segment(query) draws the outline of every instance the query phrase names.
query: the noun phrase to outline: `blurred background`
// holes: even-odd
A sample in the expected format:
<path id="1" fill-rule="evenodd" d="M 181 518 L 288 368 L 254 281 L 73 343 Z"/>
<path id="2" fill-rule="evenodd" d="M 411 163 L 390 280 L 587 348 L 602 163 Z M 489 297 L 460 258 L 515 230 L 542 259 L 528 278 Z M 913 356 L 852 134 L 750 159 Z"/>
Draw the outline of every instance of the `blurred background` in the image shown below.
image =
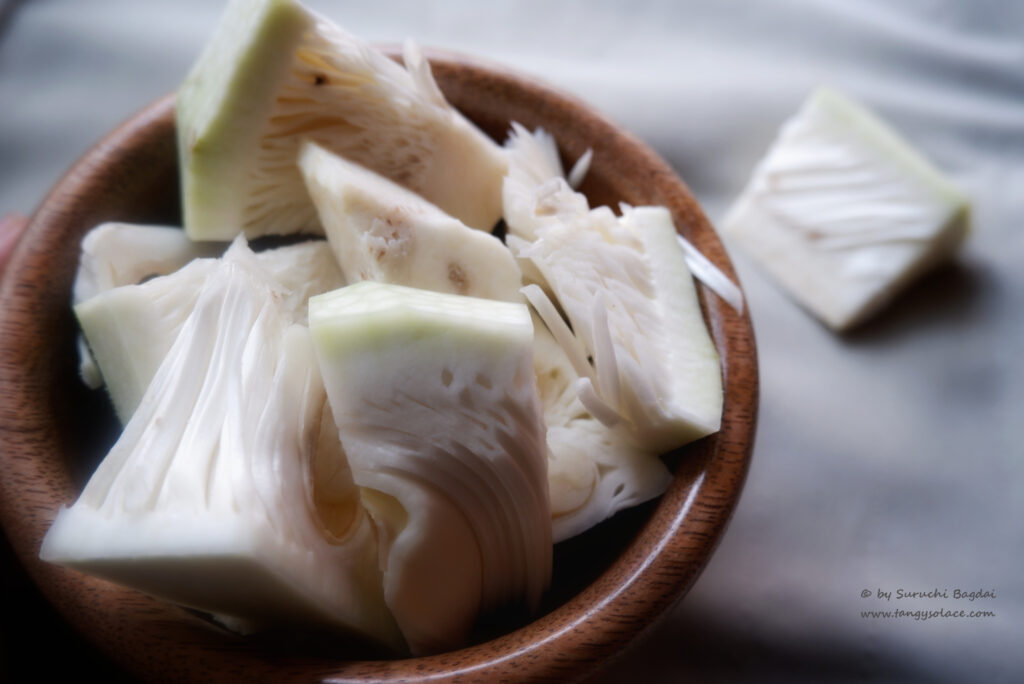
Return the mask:
<path id="1" fill-rule="evenodd" d="M 1024 682 L 1024 359 L 1024 3 L 950 0 L 593 1 L 308 2 L 362 38 L 391 43 L 411 37 L 421 43 L 489 57 L 572 92 L 620 122 L 662 154 L 690 186 L 713 222 L 720 220 L 781 125 L 816 85 L 829 84 L 870 105 L 974 199 L 974 230 L 955 262 L 924 279 L 875 320 L 846 336 L 832 334 L 797 307 L 736 249 L 729 248 L 746 291 L 758 341 L 762 378 L 760 423 L 747 487 L 720 547 L 692 591 L 650 635 L 594 680 L 754 682 Z M 153 99 L 176 88 L 214 26 L 223 4 L 204 0 L 6 0 L 0 14 L 0 213 L 29 214 L 65 169 L 101 135 Z M 35 646 L 62 644 L 49 668 L 54 676 L 117 675 L 56 618 L 2 547 L 0 676 L 23 682 L 40 665 Z M 985 618 L 862 618 L 862 610 L 910 610 L 984 610 L 995 614 Z M 896 599 L 896 592 L 945 590 L 950 598 Z M 994 598 L 953 600 L 954 591 L 993 591 Z"/>

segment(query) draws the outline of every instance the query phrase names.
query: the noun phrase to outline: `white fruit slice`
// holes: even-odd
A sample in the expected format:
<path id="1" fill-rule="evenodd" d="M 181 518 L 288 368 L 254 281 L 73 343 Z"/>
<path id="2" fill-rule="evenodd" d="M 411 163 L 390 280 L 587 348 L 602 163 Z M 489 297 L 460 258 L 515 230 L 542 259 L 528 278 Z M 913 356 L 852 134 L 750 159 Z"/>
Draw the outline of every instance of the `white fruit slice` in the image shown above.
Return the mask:
<path id="1" fill-rule="evenodd" d="M 455 294 L 510 301 L 522 301 L 518 292 L 521 276 L 514 258 L 500 240 L 485 232 L 472 229 L 416 194 L 371 171 L 344 159 L 311 142 L 302 147 L 299 163 L 306 185 L 318 211 L 330 244 L 349 282 L 372 280 Z"/>
<path id="2" fill-rule="evenodd" d="M 171 275 L 155 278 L 139 285 L 126 285 L 112 289 L 79 303 L 74 309 L 81 329 L 120 421 L 126 424 L 138 406 L 150 382 L 178 335 L 185 321 L 193 310 L 204 282 L 217 267 L 214 259 L 200 259 L 193 262 Z"/>
<path id="3" fill-rule="evenodd" d="M 611 426 L 622 421 L 642 448 L 661 453 L 719 430 L 723 398 L 719 358 L 705 326 L 693 283 L 668 210 L 660 207 L 643 207 L 627 209 L 620 219 L 604 207 L 543 228 L 533 243 L 510 239 L 521 257 L 530 259 L 544 277 L 573 328 L 570 334 L 552 304 L 541 306 L 545 297 L 539 287 L 526 288 L 529 299 L 564 348 L 580 377 L 576 387 L 582 402 L 596 417 Z"/>
<path id="4" fill-rule="evenodd" d="M 149 277 L 171 273 L 196 258 L 219 256 L 225 245 L 191 242 L 181 229 L 175 227 L 108 222 L 91 229 L 82 240 L 79 266 L 73 288 L 73 304 L 77 304 L 114 287 L 139 283 Z M 80 374 L 85 384 L 94 389 L 101 387 L 104 381 L 84 340 L 79 336 Z"/>
<path id="5" fill-rule="evenodd" d="M 684 252 L 666 209 L 624 207 L 624 216 L 618 219 L 606 208 L 591 210 L 586 198 L 565 179 L 554 139 L 541 129 L 532 133 L 514 123 L 507 144 L 510 166 L 503 190 L 508 245 L 522 257 L 524 279 L 532 283 L 523 291 L 549 329 L 536 331 L 534 360 L 548 428 L 549 478 L 555 540 L 561 541 L 584 531 L 622 509 L 661 495 L 672 479 L 659 454 L 718 429 L 723 401 L 718 358 L 705 327 Z M 585 154 L 569 176 L 581 177 L 590 158 Z"/>
<path id="6" fill-rule="evenodd" d="M 949 256 L 963 240 L 968 228 L 969 203 L 966 197 L 892 130 L 869 111 L 836 92 L 824 89 L 815 92 L 783 129 L 722 224 L 727 235 L 777 279 L 795 299 L 833 329 L 842 330 L 858 324 L 884 306 L 910 281 Z"/>
<path id="7" fill-rule="evenodd" d="M 221 260 L 203 284 L 196 303 L 125 430 L 72 507 L 61 510 L 43 542 L 40 557 L 140 589 L 156 596 L 253 625 L 324 624 L 351 631 L 400 650 L 404 644 L 383 601 L 374 530 L 365 516 L 353 516 L 347 529 L 326 526 L 311 508 L 310 469 L 319 438 L 325 395 L 308 330 L 281 304 L 281 289 L 241 244 Z"/>
<path id="8" fill-rule="evenodd" d="M 220 256 L 226 245 L 193 242 L 177 227 L 108 222 L 99 225 L 88 232 L 82 241 L 79 265 L 73 290 L 73 301 L 77 304 L 105 291 L 122 285 L 137 284 L 150 277 L 172 273 L 194 259 Z"/>
<path id="9" fill-rule="evenodd" d="M 548 475 L 554 541 L 559 542 L 586 531 L 621 510 L 660 496 L 671 483 L 672 477 L 658 454 L 640 448 L 625 429 L 603 425 L 580 402 L 575 389 L 578 376 L 562 349 L 539 320 L 535 325 L 534 364 L 547 429 Z"/>
<path id="10" fill-rule="evenodd" d="M 436 652 L 461 646 L 478 615 L 514 602 L 535 609 L 550 579 L 552 546 L 543 425 L 531 360 L 532 324 L 525 304 L 498 302 L 366 281 L 310 299 L 310 324 L 330 402 L 355 481 L 369 494 L 363 498 L 379 525 L 382 542 L 385 598 L 414 653 Z"/>
<path id="11" fill-rule="evenodd" d="M 150 382 L 194 307 L 203 283 L 217 267 L 215 259 L 197 259 L 175 272 L 135 285 L 124 285 L 107 290 L 76 305 L 75 313 L 121 422 L 126 424 L 139 403 Z M 300 324 L 306 321 L 306 303 L 311 295 L 335 289 L 345 283 L 326 241 L 314 241 L 261 252 L 253 257 L 255 268 L 264 268 L 278 285 L 277 296 Z"/>
<path id="12" fill-rule="evenodd" d="M 410 43 L 405 50 L 405 68 L 292 0 L 233 0 L 209 44 L 179 91 L 177 116 L 186 230 L 192 239 L 225 240 L 244 230 L 247 235 L 320 231 L 318 219 L 307 197 L 295 163 L 299 142 L 306 137 L 415 191 L 474 228 L 491 230 L 501 214 L 501 180 L 507 167 L 503 151 L 448 104 L 438 88 L 425 61 Z"/>
<path id="13" fill-rule="evenodd" d="M 265 268 L 283 290 L 285 294 L 284 306 L 296 316 L 297 323 L 307 324 L 308 301 L 312 296 L 336 289 L 347 283 L 329 245 L 323 240 L 314 240 L 255 253 L 256 260 L 261 267 Z"/>
<path id="14" fill-rule="evenodd" d="M 564 175 L 555 140 L 544 129 L 537 129 L 532 133 L 514 121 L 505 145 L 509 158 L 509 170 L 503 185 L 503 200 L 504 214 L 509 235 L 532 242 L 544 227 L 555 223 L 571 221 L 589 211 L 589 204 L 585 196 L 575 191 L 589 167 L 593 152 L 588 149 L 577 161 L 566 179 Z M 693 276 L 737 311 L 743 311 L 743 294 L 736 284 L 683 237 L 677 234 L 677 239 L 682 247 L 686 264 Z M 524 280 L 544 286 L 543 280 L 530 265 L 523 265 Z"/>

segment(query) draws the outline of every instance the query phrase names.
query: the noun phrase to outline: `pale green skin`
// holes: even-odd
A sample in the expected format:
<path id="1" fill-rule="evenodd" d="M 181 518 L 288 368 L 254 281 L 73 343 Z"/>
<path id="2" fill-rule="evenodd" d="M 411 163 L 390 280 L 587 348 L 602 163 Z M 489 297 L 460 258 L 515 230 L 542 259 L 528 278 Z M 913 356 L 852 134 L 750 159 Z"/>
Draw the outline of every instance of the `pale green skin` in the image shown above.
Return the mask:
<path id="1" fill-rule="evenodd" d="M 184 226 L 189 237 L 195 240 L 230 240 L 241 231 L 241 208 L 238 198 L 245 195 L 246 171 L 256 152 L 254 145 L 272 106 L 277 85 L 291 67 L 290 54 L 313 22 L 312 16 L 298 4 L 289 0 L 233 0 L 224 14 L 233 21 L 222 21 L 178 92 L 176 116 L 182 188 Z"/>
<path id="2" fill-rule="evenodd" d="M 310 297 L 309 319 L 311 331 L 320 349 L 333 355 L 371 352 L 400 334 L 405 339 L 442 339 L 458 335 L 469 336 L 478 347 L 488 349 L 495 357 L 525 341 L 532 342 L 532 322 L 525 304 L 517 302 L 503 302 L 371 281 L 362 281 L 338 290 Z M 510 338 L 510 326 L 518 327 L 522 339 Z"/>

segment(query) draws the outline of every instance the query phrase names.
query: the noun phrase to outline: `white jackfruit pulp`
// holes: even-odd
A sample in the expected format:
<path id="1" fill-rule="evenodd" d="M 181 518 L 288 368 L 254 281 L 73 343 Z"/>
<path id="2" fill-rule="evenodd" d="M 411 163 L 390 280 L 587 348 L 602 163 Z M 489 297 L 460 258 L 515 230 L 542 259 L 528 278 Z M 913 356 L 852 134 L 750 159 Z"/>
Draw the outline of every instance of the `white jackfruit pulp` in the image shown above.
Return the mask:
<path id="1" fill-rule="evenodd" d="M 242 243 L 217 262 L 200 287 L 194 305 L 116 444 L 104 459 L 73 506 L 61 510 L 43 541 L 40 558 L 73 567 L 193 608 L 221 615 L 236 625 L 323 624 L 350 631 L 401 651 L 405 644 L 383 599 L 375 531 L 366 515 L 350 515 L 347 529 L 326 525 L 313 509 L 310 466 L 320 442 L 327 401 L 308 330 L 284 304 L 285 292 Z M 337 477 L 328 500 L 341 499 Z"/>
<path id="2" fill-rule="evenodd" d="M 185 228 L 192 240 L 230 240 L 242 230 L 250 237 L 271 233 L 320 232 L 319 222 L 295 164 L 300 142 L 307 139 L 378 172 L 420 194 L 474 228 L 491 230 L 501 216 L 501 182 L 507 165 L 502 150 L 446 102 L 433 79 L 429 66 L 412 45 L 406 45 L 405 68 L 293 0 L 232 0 L 216 32 L 177 95 L 177 122 Z"/>
<path id="3" fill-rule="evenodd" d="M 552 544 L 543 420 L 532 365 L 533 326 L 526 304 L 493 301 L 366 281 L 310 299 L 310 325 L 330 403 L 355 482 L 371 495 L 363 497 L 381 532 L 385 598 L 414 653 L 438 652 L 463 645 L 477 616 L 513 602 L 535 611 L 551 577 Z"/>
<path id="4" fill-rule="evenodd" d="M 105 284 L 102 290 L 76 304 L 74 309 L 86 342 L 83 358 L 95 359 L 100 380 L 96 385 L 105 384 L 121 423 L 127 423 L 187 318 L 192 312 L 204 282 L 217 267 L 217 259 L 197 258 L 178 270 L 173 270 L 174 262 L 166 260 L 161 263 L 166 274 L 137 284 L 134 278 L 152 268 L 155 257 L 151 255 L 133 264 L 122 263 L 116 280 L 93 280 Z M 335 289 L 346 283 L 326 242 L 319 240 L 264 251 L 255 255 L 254 262 L 278 283 L 281 289 L 284 307 L 293 314 L 298 323 L 305 324 L 308 298 L 312 295 Z M 143 226 L 131 226 L 135 238 L 153 237 L 152 231 L 173 231 L 177 236 L 156 235 L 161 238 L 185 239 L 181 230 Z M 109 261 L 105 251 L 99 254 L 83 253 L 83 265 L 91 264 L 90 270 L 81 269 L 80 274 L 98 271 L 97 262 Z M 110 234 L 108 225 L 97 227 L 102 236 Z M 96 244 L 89 233 L 83 244 Z M 98 288 L 81 288 L 79 292 L 92 292 Z M 111 269 L 101 269 L 103 273 L 116 272 Z M 193 254 L 182 249 L 181 255 Z"/>
<path id="5" fill-rule="evenodd" d="M 787 122 L 723 222 L 725 235 L 752 257 L 800 303 L 833 329 L 844 330 L 862 322 L 889 302 L 908 283 L 949 256 L 963 240 L 968 228 L 969 203 L 966 197 L 874 114 L 837 92 L 822 89 L 814 93 L 795 116 Z"/>
<path id="6" fill-rule="evenodd" d="M 510 169 L 503 192 L 509 244 L 526 265 L 523 275 L 535 281 L 523 290 L 561 348 L 562 357 L 554 352 L 549 336 L 538 334 L 535 350 L 539 381 L 545 403 L 556 540 L 580 533 L 623 508 L 662 494 L 672 480 L 659 455 L 718 430 L 723 402 L 719 359 L 705 326 L 684 252 L 667 209 L 655 207 L 625 208 L 618 218 L 606 207 L 591 210 L 585 196 L 574 191 L 564 176 L 552 137 L 516 125 L 508 142 Z"/>
<path id="7" fill-rule="evenodd" d="M 349 282 L 371 280 L 454 294 L 519 302 L 520 273 L 515 260 L 499 239 L 488 233 L 472 229 L 420 196 L 376 173 L 344 159 L 313 143 L 305 143 L 299 157 L 299 167 L 337 260 Z"/>

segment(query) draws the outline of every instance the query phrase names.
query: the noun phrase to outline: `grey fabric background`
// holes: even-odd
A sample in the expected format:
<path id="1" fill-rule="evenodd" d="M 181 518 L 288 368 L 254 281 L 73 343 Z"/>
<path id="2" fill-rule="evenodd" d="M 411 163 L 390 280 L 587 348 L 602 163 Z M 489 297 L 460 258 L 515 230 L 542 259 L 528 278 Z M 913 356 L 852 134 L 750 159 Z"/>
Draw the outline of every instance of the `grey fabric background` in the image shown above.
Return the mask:
<path id="1" fill-rule="evenodd" d="M 752 471 L 733 523 L 703 576 L 665 622 L 596 681 L 843 682 L 1024 682 L 1024 416 L 1024 189 L 1024 3 L 950 0 L 779 0 L 756 2 L 702 0 L 423 2 L 392 0 L 364 3 L 321 0 L 310 3 L 364 38 L 394 42 L 409 36 L 423 44 L 458 49 L 499 60 L 578 94 L 653 145 L 690 185 L 713 221 L 721 218 L 780 125 L 815 85 L 829 83 L 871 105 L 975 198 L 975 230 L 956 262 L 919 283 L 874 322 L 843 338 L 830 333 L 798 308 L 733 249 L 755 324 L 762 370 L 761 416 Z M 152 99 L 175 88 L 220 14 L 221 3 L 196 0 L 30 0 L 12 15 L 0 43 L 0 212 L 29 212 L 66 167 L 105 131 Z M 861 610 L 989 610 L 994 618 L 862 619 Z M 896 591 L 924 591 L 947 589 L 950 599 L 895 599 Z M 996 592 L 995 599 L 953 600 L 953 590 Z M 892 600 L 878 599 L 878 589 L 893 592 Z"/>

